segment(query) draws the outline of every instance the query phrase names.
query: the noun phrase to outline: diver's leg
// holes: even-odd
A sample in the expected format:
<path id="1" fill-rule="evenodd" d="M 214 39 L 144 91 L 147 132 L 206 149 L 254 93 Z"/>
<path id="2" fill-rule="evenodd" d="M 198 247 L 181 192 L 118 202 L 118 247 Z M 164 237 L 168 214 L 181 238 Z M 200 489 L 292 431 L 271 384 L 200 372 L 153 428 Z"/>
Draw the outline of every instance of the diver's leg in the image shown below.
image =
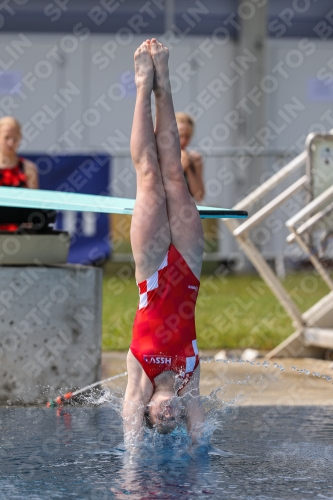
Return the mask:
<path id="1" fill-rule="evenodd" d="M 166 197 L 167 209 L 170 227 L 172 243 L 182 255 L 197 278 L 200 276 L 203 252 L 203 232 L 201 220 L 194 201 L 190 195 L 184 178 L 184 174 L 180 159 L 181 155 L 178 131 L 174 111 L 169 79 L 168 58 L 168 49 L 152 38 L 150 46 L 155 71 L 154 88 L 156 107 L 156 123 L 155 132 L 158 155 Z"/>
<path id="2" fill-rule="evenodd" d="M 134 55 L 135 65 L 135 78 L 137 89 L 137 93 L 131 138 L 131 154 L 137 177 L 137 192 L 131 227 L 131 242 L 136 268 L 136 278 L 139 283 L 151 276 L 158 268 L 167 253 L 171 241 L 170 230 L 167 212 L 166 199 L 160 168 L 157 157 L 156 145 L 151 113 L 151 95 L 153 84 L 154 70 L 149 47 L 149 41 L 145 41 L 137 50 Z"/>

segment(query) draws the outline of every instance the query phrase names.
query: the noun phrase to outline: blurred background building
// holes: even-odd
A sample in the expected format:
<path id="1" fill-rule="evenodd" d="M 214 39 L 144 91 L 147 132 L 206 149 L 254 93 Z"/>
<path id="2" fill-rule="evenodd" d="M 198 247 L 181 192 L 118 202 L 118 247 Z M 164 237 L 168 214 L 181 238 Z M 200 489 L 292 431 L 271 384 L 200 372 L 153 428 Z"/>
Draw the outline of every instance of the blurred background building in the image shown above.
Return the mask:
<path id="1" fill-rule="evenodd" d="M 29 0 L 9 0 L 0 4 L 0 116 L 13 115 L 22 123 L 24 140 L 21 149 L 25 156 L 33 155 L 39 169 L 41 186 L 57 167 L 57 157 L 65 155 L 109 155 L 109 178 L 103 177 L 108 186 L 103 187 L 97 179 L 102 168 L 98 162 L 76 166 L 67 176 L 44 183 L 45 187 L 70 191 L 97 184 L 99 193 L 129 198 L 135 198 L 135 177 L 129 154 L 129 145 L 135 93 L 132 53 L 145 37 L 156 36 L 170 48 L 171 80 L 176 110 L 190 113 L 197 123 L 192 147 L 203 154 L 207 205 L 231 207 L 304 149 L 305 138 L 312 131 L 324 132 L 333 128 L 333 58 L 332 51 L 333 29 L 333 6 L 331 0 L 239 0 L 102 0 L 98 1 L 62 0 L 45 1 Z M 290 217 L 303 201 L 300 197 L 279 209 L 275 219 L 265 223 L 269 238 L 259 232 L 251 236 L 268 260 L 284 255 L 286 250 L 284 221 Z M 212 258 L 224 260 L 238 253 L 236 241 L 220 221 Z M 115 251 L 126 251 L 127 222 L 115 217 L 112 222 L 116 239 Z M 94 221 L 88 218 L 84 227 L 88 237 L 94 233 Z M 73 217 L 61 222 L 74 232 Z"/>

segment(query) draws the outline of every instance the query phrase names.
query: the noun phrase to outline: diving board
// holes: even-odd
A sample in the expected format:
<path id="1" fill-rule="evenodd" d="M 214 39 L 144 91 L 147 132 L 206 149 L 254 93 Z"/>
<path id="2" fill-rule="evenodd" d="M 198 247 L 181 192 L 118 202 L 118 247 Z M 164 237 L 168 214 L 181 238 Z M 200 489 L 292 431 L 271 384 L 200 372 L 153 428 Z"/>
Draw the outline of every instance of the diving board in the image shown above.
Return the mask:
<path id="1" fill-rule="evenodd" d="M 115 197 L 64 192 L 63 191 L 37 190 L 24 188 L 0 187 L 0 209 L 4 207 L 12 207 L 51 210 L 107 213 L 132 215 L 135 203 L 134 199 L 119 198 Z M 248 212 L 241 210 L 236 210 L 214 207 L 198 206 L 199 213 L 201 218 L 247 218 Z"/>

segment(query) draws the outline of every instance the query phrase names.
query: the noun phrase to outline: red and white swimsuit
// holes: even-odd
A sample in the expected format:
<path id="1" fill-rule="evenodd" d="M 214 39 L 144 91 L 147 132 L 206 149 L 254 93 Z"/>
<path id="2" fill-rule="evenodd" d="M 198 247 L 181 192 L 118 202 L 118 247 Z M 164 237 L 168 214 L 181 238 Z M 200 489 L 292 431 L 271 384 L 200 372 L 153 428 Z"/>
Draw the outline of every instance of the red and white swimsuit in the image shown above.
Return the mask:
<path id="1" fill-rule="evenodd" d="M 131 351 L 139 362 L 155 388 L 154 379 L 161 373 L 168 370 L 174 371 L 183 381 L 181 389 L 186 385 L 199 363 L 199 359 L 196 338 L 194 312 L 200 283 L 193 273 L 184 259 L 171 243 L 167 254 L 158 270 L 148 279 L 138 284 L 140 296 L 140 301 L 134 322 L 132 341 L 130 347 Z"/>
<path id="2" fill-rule="evenodd" d="M 5 168 L 0 169 L 0 186 L 13 187 L 27 188 L 27 180 L 26 176 L 24 172 L 24 159 L 19 156 L 17 165 L 13 167 Z M 13 232 L 17 230 L 19 226 L 18 224 L 0 224 L 0 230 L 3 230 Z"/>

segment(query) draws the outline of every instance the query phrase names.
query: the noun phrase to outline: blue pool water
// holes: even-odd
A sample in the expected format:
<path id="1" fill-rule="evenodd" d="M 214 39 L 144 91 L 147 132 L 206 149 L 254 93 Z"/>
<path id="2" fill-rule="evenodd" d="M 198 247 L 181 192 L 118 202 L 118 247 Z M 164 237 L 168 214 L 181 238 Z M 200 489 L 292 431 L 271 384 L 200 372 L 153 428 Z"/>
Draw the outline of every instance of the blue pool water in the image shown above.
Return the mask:
<path id="1" fill-rule="evenodd" d="M 109 402 L 93 407 L 70 406 L 62 409 L 32 408 L 0 408 L 1 441 L 0 460 L 0 500 L 33 499 L 87 499 L 96 500 L 119 499 L 238 499 L 333 499 L 333 407 L 226 407 L 222 410 L 208 409 L 218 427 L 211 438 L 212 448 L 197 450 L 187 449 L 185 433 L 179 432 L 172 436 L 149 435 L 144 446 L 131 452 L 124 451 L 120 417 Z"/>

